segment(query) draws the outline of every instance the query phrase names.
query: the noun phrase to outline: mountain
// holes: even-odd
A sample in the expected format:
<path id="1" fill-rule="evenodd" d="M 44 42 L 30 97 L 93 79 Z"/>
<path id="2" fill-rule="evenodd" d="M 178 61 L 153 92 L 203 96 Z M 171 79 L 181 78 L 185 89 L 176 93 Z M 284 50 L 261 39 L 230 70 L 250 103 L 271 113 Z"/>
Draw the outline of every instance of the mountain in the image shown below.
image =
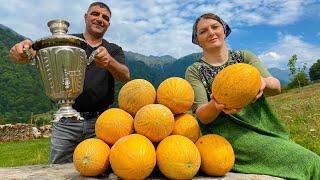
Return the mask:
<path id="1" fill-rule="evenodd" d="M 158 65 L 163 66 L 163 65 L 171 63 L 177 60 L 173 57 L 169 55 L 161 56 L 151 56 L 153 55 L 147 56 L 138 53 L 130 52 L 132 51 L 128 51 L 124 53 L 127 61 L 141 61 L 145 63 L 146 65 L 151 66 L 156 66 Z"/>
<path id="2" fill-rule="evenodd" d="M 15 43 L 19 42 L 25 38 L 5 26 L 1 25 L 0 28 L 0 124 L 7 123 L 23 122 L 27 122 L 32 112 L 37 113 L 46 112 L 53 109 L 53 105 L 47 97 L 44 92 L 42 82 L 40 78 L 38 70 L 34 66 L 28 65 L 23 65 L 12 61 L 8 56 L 9 50 Z"/>
<path id="3" fill-rule="evenodd" d="M 278 68 L 270 68 L 268 69 L 271 74 L 278 79 L 279 79 L 280 82 L 282 86 L 285 85 L 287 85 L 289 82 L 290 75 L 290 71 L 288 70 L 282 70 Z"/>
<path id="4" fill-rule="evenodd" d="M 56 108 L 55 104 L 51 102 L 44 92 L 42 82 L 38 71 L 34 66 L 28 65 L 23 65 L 12 61 L 8 56 L 9 49 L 16 43 L 21 41 L 24 37 L 18 34 L 6 26 L 0 24 L 0 105 L 0 124 L 19 122 L 26 122 L 32 113 L 43 113 Z M 162 81 L 169 77 L 176 76 L 184 78 L 186 68 L 201 57 L 203 53 L 194 53 L 178 59 L 168 55 L 164 56 L 148 56 L 128 51 L 125 54 L 126 62 L 131 74 L 131 79 L 135 79 L 140 78 L 145 79 L 152 83 L 156 89 Z M 284 84 L 288 84 L 288 71 L 277 69 L 279 68 L 272 68 L 268 70 Z M 116 95 L 115 100 L 117 100 L 117 96 L 120 89 L 123 85 L 123 83 L 116 83 Z M 116 102 L 113 106 L 117 106 Z"/>
<path id="5" fill-rule="evenodd" d="M 20 35 L 14 31 L 7 27 L 1 24 L 0 25 L 0 47 L 2 48 L 6 48 L 10 49 L 14 44 L 20 41 L 26 37 Z"/>
<path id="6" fill-rule="evenodd" d="M 195 53 L 188 55 L 181 58 L 180 58 L 172 63 L 164 65 L 165 78 L 171 77 L 174 76 L 183 77 L 184 79 L 184 75 L 187 68 L 189 66 L 194 62 L 202 57 L 202 53 Z"/>
<path id="7" fill-rule="evenodd" d="M 196 60 L 200 59 L 202 57 L 202 53 L 194 53 L 183 57 L 172 63 L 166 64 L 164 66 L 164 72 L 166 72 L 165 77 L 165 78 L 173 76 L 184 77 L 185 72 L 186 68 L 190 65 Z M 280 81 L 282 86 L 289 84 L 290 72 L 289 70 L 282 70 L 278 68 L 269 68 L 268 71 L 275 77 Z"/>

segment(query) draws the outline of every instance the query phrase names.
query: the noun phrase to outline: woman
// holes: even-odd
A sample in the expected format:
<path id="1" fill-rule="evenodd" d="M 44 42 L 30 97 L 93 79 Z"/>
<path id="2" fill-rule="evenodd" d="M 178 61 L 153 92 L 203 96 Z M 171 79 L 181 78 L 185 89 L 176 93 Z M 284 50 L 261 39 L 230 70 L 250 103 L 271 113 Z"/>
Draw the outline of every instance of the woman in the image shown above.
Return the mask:
<path id="1" fill-rule="evenodd" d="M 290 140 L 288 132 L 279 121 L 268 104 L 263 94 L 275 95 L 280 93 L 281 88 L 279 80 L 271 76 L 257 57 L 249 51 L 236 51 L 228 50 L 225 39 L 231 32 L 230 27 L 221 18 L 213 14 L 209 13 L 201 16 L 197 19 L 193 27 L 192 42 L 200 46 L 203 50 L 203 57 L 187 68 L 185 77 L 191 84 L 195 92 L 195 101 L 193 105 L 193 111 L 199 117 L 202 134 L 214 133 L 224 136 L 233 146 L 236 157 L 236 159 L 233 171 L 245 173 L 265 174 L 290 179 L 320 179 L 320 159 L 318 155 L 306 149 Z M 226 109 L 223 104 L 218 104 L 211 96 L 211 84 L 216 74 L 227 66 L 239 62 L 251 64 L 257 68 L 261 73 L 262 85 L 258 94 L 254 102 L 241 109 Z"/>

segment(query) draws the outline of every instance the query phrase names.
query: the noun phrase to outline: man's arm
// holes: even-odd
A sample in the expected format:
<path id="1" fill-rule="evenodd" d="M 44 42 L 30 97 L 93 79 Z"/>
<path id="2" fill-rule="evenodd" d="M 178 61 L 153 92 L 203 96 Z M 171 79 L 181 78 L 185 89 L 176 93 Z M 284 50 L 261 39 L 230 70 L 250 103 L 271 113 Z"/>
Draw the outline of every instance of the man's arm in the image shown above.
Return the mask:
<path id="1" fill-rule="evenodd" d="M 32 44 L 32 41 L 28 39 L 25 40 L 20 42 L 14 45 L 10 50 L 9 54 L 10 58 L 16 61 L 21 63 L 26 64 L 30 62 L 30 58 L 29 60 L 27 54 L 25 54 L 24 49 L 29 49 L 33 57 L 34 56 L 36 55 L 36 51 L 35 51 L 31 48 Z"/>
<path id="2" fill-rule="evenodd" d="M 108 70 L 116 80 L 120 81 L 125 82 L 130 80 L 130 73 L 128 67 L 125 65 L 120 63 L 112 57 L 106 49 L 106 48 L 101 46 L 97 49 L 98 51 L 97 55 L 95 57 L 95 62 L 98 67 L 104 68 Z"/>
<path id="3" fill-rule="evenodd" d="M 120 63 L 111 56 L 110 57 L 108 64 L 107 62 L 106 68 L 113 76 L 116 80 L 123 82 L 126 82 L 130 80 L 130 73 L 128 67 L 125 65 Z"/>

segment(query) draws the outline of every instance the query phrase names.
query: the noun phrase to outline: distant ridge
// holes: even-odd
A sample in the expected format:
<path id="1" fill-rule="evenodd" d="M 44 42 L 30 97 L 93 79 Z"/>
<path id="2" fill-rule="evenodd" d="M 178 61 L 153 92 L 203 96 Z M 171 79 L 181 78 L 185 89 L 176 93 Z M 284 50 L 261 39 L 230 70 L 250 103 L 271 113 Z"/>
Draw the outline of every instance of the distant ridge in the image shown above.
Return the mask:
<path id="1" fill-rule="evenodd" d="M 126 51 L 125 54 L 126 59 L 130 61 L 141 61 L 145 63 L 150 66 L 158 65 L 163 66 L 165 64 L 172 63 L 177 60 L 177 59 L 169 55 L 161 56 L 152 56 L 154 55 L 147 56 L 137 53 L 129 51 Z"/>

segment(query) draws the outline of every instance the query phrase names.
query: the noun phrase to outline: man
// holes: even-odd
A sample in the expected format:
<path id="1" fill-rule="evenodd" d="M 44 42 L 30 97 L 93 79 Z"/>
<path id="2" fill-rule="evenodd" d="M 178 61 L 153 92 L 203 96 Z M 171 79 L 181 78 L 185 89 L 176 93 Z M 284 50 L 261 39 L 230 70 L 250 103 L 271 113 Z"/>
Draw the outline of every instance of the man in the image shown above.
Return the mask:
<path id="1" fill-rule="evenodd" d="M 94 60 L 88 67 L 87 65 L 83 91 L 75 101 L 73 106 L 81 115 L 85 119 L 80 121 L 69 119 L 63 119 L 58 122 L 53 123 L 53 127 L 51 139 L 49 163 L 63 163 L 72 162 L 72 158 L 73 152 L 78 143 L 87 138 L 94 137 L 95 135 L 95 123 L 98 115 L 107 109 L 109 105 L 113 103 L 114 95 L 114 80 L 116 80 L 124 82 L 130 80 L 130 75 L 129 70 L 124 63 L 125 60 L 123 51 L 121 47 L 115 44 L 107 42 L 103 37 L 110 24 L 111 12 L 108 6 L 101 2 L 94 2 L 89 7 L 86 14 L 84 16 L 86 26 L 84 34 L 73 34 L 76 36 L 85 39 L 88 44 L 86 51 L 88 57 L 96 48 L 99 52 L 95 55 Z M 31 48 L 32 42 L 29 40 L 25 40 L 13 46 L 10 51 L 10 57 L 15 60 L 22 63 L 28 63 L 29 61 L 27 57 L 23 52 L 23 48 Z M 37 53 L 31 49 L 31 50 L 33 56 Z"/>

